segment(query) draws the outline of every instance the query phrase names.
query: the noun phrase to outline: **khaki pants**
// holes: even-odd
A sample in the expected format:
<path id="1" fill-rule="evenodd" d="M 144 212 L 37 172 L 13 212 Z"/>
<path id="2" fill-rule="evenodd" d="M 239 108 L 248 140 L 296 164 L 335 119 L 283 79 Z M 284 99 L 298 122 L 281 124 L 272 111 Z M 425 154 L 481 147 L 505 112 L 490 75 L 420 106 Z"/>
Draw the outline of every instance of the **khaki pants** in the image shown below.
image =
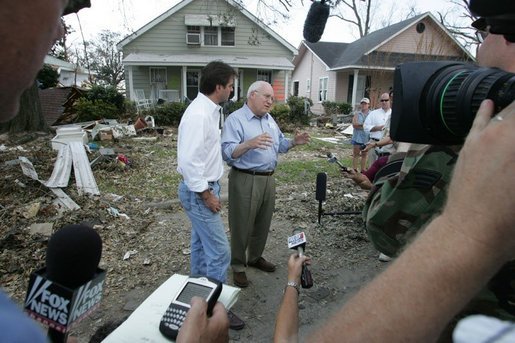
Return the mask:
<path id="1" fill-rule="evenodd" d="M 273 176 L 266 176 L 252 175 L 244 173 L 231 169 L 229 176 L 229 225 L 231 233 L 231 265 L 234 272 L 244 272 L 247 262 L 254 262 L 261 257 L 265 247 L 275 205 L 275 180 Z"/>

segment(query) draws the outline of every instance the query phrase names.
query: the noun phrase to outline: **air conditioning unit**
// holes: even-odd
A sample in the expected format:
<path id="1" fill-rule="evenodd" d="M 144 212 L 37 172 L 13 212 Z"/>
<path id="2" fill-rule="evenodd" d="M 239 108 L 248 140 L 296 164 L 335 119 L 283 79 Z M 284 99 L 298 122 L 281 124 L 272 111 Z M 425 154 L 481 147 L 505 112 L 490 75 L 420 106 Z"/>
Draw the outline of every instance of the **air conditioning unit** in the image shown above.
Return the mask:
<path id="1" fill-rule="evenodd" d="M 199 45 L 201 44 L 200 37 L 200 33 L 187 33 L 186 36 L 186 43 L 190 45 Z"/>

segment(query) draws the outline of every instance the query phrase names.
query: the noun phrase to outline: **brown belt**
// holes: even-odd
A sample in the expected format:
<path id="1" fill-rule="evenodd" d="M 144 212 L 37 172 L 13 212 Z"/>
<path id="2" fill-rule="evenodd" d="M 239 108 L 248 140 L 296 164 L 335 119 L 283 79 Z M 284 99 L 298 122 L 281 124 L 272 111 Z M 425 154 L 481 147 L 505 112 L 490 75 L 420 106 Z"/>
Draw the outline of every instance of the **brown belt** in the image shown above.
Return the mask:
<path id="1" fill-rule="evenodd" d="M 232 169 L 233 169 L 240 172 L 253 175 L 264 176 L 270 176 L 274 174 L 274 170 L 270 171 L 256 171 L 245 169 L 241 169 L 233 166 Z"/>

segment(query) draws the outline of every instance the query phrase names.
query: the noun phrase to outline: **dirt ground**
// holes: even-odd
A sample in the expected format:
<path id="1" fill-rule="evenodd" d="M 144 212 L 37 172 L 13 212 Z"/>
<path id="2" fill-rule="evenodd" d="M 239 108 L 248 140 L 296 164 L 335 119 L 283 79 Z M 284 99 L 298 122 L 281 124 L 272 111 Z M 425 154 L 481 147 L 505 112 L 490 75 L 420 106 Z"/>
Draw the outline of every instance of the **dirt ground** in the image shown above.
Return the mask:
<path id="1" fill-rule="evenodd" d="M 106 284 L 101 307 L 75 327 L 72 333 L 81 342 L 97 342 L 128 316 L 149 294 L 174 273 L 189 274 L 189 222 L 175 197 L 164 197 L 159 191 L 167 184 L 156 184 L 155 197 L 143 192 L 137 182 L 127 182 L 127 177 L 137 175 L 142 178 L 150 178 L 161 170 L 174 170 L 177 162 L 154 152 L 156 148 L 175 149 L 175 133 L 168 134 L 157 136 L 155 141 L 122 141 L 115 144 L 135 162 L 130 172 L 121 172 L 115 167 L 93 168 L 95 178 L 110 178 L 123 190 L 124 196 L 116 196 L 115 192 L 103 192 L 100 196 L 91 198 L 78 196 L 72 182 L 64 191 L 82 207 L 74 212 L 58 213 L 52 204 L 53 195 L 42 185 L 25 177 L 18 166 L 10 162 L 21 155 L 30 159 L 43 180 L 51 174 L 56 153 L 51 150 L 49 142 L 53 135 L 38 135 L 0 138 L 0 286 L 19 303 L 23 303 L 30 273 L 44 264 L 46 245 L 50 232 L 34 232 L 32 224 L 51 223 L 53 232 L 65 224 L 85 222 L 93 226 L 103 239 L 103 251 L 100 266 L 107 271 Z M 286 281 L 286 261 L 291 252 L 287 247 L 287 238 L 295 228 L 302 228 L 307 237 L 306 254 L 312 257 L 313 288 L 301 291 L 300 305 L 301 337 L 312 330 L 384 267 L 368 239 L 360 215 L 322 215 L 321 225 L 317 222 L 318 202 L 315 198 L 315 186 L 316 174 L 301 173 L 294 182 L 278 182 L 275 212 L 264 257 L 278 265 L 275 273 L 267 273 L 251 268 L 246 271 L 251 285 L 244 289 L 233 309 L 247 324 L 243 330 L 230 332 L 231 342 L 271 342 L 276 314 Z M 327 199 L 323 206 L 326 212 L 354 211 L 362 209 L 366 193 L 341 177 L 328 178 Z M 341 159 L 351 154 L 350 145 L 340 143 L 311 152 L 293 150 L 281 157 L 280 161 L 318 159 L 322 169 L 338 168 L 324 158 L 329 149 Z M 129 219 L 115 218 L 107 213 L 110 206 L 128 215 Z M 227 198 L 226 175 L 222 181 L 222 199 L 226 205 Z M 311 128 L 311 136 L 332 134 L 326 130 Z M 222 215 L 230 237 L 226 206 Z M 38 207 L 35 214 L 29 212 L 36 202 Z M 232 275 L 230 271 L 228 283 L 232 285 Z"/>

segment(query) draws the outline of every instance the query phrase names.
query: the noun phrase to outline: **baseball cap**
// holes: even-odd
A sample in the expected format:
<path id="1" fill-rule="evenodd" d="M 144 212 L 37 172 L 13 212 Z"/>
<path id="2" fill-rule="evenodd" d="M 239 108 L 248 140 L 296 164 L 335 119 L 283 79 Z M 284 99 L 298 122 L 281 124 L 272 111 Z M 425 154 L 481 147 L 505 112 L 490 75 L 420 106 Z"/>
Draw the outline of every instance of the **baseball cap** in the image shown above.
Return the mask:
<path id="1" fill-rule="evenodd" d="M 369 99 L 365 97 L 366 98 L 362 98 L 360 102 L 360 103 L 364 103 L 362 102 L 369 104 L 370 104 L 370 100 Z"/>

